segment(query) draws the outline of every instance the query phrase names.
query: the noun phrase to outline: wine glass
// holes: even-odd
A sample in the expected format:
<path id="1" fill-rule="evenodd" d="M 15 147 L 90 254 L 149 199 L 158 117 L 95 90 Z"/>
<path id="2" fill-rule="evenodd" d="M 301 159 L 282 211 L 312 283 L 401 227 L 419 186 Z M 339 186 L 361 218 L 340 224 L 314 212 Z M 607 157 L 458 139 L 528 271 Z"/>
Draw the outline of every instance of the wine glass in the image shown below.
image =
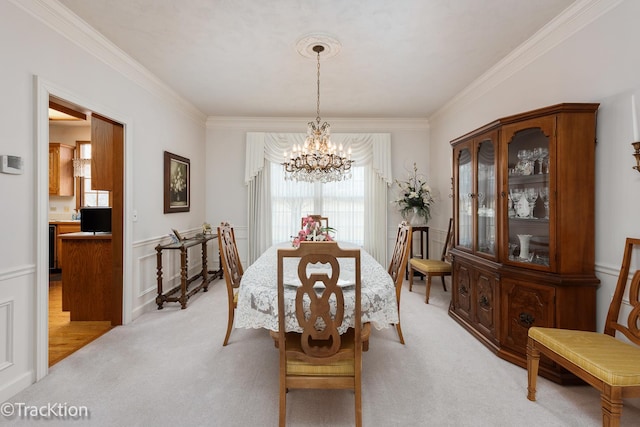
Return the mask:
<path id="1" fill-rule="evenodd" d="M 526 188 L 524 193 L 527 201 L 529 205 L 529 218 L 536 218 L 533 216 L 533 212 L 535 205 L 535 204 L 538 198 L 538 192 L 536 188 L 530 187 L 531 188 Z"/>
<path id="2" fill-rule="evenodd" d="M 542 174 L 543 172 L 543 148 L 541 147 L 537 147 L 533 149 L 532 157 L 534 162 L 534 170 L 535 168 L 535 162 L 538 162 L 539 164 L 538 174 Z"/>
<path id="3" fill-rule="evenodd" d="M 538 173 L 549 173 L 549 151 L 547 147 L 540 147 L 541 160 L 540 161 L 540 172 Z"/>
<path id="4" fill-rule="evenodd" d="M 549 219 L 549 189 L 548 187 L 544 187 L 539 190 L 539 194 L 540 198 L 543 200 L 545 211 L 545 219 Z"/>
<path id="5" fill-rule="evenodd" d="M 528 150 L 523 149 L 519 149 L 521 150 L 518 150 L 517 155 L 518 161 L 515 167 L 515 171 L 516 170 L 518 175 L 523 175 L 524 173 L 523 174 L 525 167 L 525 162 L 528 154 L 527 153 Z"/>

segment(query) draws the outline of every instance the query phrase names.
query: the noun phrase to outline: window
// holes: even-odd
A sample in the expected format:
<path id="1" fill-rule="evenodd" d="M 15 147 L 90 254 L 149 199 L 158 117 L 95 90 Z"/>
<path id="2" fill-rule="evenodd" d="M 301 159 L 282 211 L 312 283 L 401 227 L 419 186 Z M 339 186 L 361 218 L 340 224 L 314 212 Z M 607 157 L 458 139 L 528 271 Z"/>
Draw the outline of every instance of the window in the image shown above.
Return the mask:
<path id="1" fill-rule="evenodd" d="M 270 162 L 271 188 L 272 230 L 273 244 L 289 241 L 300 229 L 301 217 L 311 214 L 319 214 L 329 218 L 329 226 L 336 230 L 335 235 L 338 240 L 350 242 L 362 246 L 364 242 L 365 186 L 364 167 L 352 167 L 352 178 L 346 181 L 334 182 L 324 184 L 318 183 L 308 183 L 285 180 L 282 164 Z"/>
<path id="2" fill-rule="evenodd" d="M 79 208 L 87 206 L 110 206 L 110 192 L 101 190 L 91 190 L 91 175 L 90 168 L 86 168 L 84 177 L 78 178 L 77 185 L 78 190 L 77 193 L 80 197 L 76 197 L 76 207 Z M 84 141 L 78 141 L 77 145 L 80 159 L 81 158 L 91 159 L 91 146 L 90 142 Z"/>

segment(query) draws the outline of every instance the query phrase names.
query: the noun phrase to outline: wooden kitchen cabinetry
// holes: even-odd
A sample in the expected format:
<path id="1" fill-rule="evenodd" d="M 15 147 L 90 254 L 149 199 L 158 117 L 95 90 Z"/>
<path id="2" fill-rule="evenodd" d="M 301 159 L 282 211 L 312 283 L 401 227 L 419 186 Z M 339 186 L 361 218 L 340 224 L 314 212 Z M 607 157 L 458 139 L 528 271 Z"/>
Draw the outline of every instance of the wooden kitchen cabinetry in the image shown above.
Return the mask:
<path id="1" fill-rule="evenodd" d="M 49 143 L 49 194 L 59 196 L 74 196 L 73 161 L 75 146 L 59 143 Z"/>
<path id="2" fill-rule="evenodd" d="M 61 236 L 65 234 L 74 233 L 80 232 L 80 221 L 72 222 L 61 222 L 49 223 L 51 224 L 55 224 L 56 228 L 56 247 L 55 264 L 57 269 L 62 269 L 63 263 L 63 256 L 62 245 L 63 245 Z"/>
<path id="3" fill-rule="evenodd" d="M 453 250 L 452 299 L 449 312 L 452 317 L 500 357 L 526 367 L 527 330 L 532 326 L 595 330 L 596 289 L 599 282 L 594 272 L 595 256 L 594 240 L 595 134 L 597 104 L 560 104 L 500 119 L 453 141 L 455 242 Z M 573 378 L 550 361 L 543 358 L 540 374 L 560 383 Z"/>

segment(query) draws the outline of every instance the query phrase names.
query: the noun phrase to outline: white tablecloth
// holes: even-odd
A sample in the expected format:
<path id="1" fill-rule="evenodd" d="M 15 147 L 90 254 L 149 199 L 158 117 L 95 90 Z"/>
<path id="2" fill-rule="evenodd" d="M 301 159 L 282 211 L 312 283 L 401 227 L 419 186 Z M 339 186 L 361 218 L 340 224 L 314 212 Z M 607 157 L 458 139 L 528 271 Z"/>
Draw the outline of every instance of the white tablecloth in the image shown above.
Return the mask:
<path id="1" fill-rule="evenodd" d="M 273 246 L 266 251 L 250 266 L 245 270 L 241 282 L 235 316 L 235 328 L 262 328 L 278 331 L 277 282 L 277 248 L 291 247 L 290 243 Z M 382 329 L 399 322 L 394 282 L 385 269 L 369 254 L 361 248 L 361 288 L 362 322 L 370 322 L 376 329 Z M 285 323 L 287 331 L 301 331 L 295 316 L 295 287 L 285 286 Z M 345 287 L 343 291 L 345 303 L 345 317 L 340 333 L 344 333 L 348 327 L 354 327 L 353 321 L 355 302 L 354 287 Z M 297 267 L 298 258 L 284 259 L 285 277 L 289 276 Z M 341 278 L 353 277 L 353 261 L 350 265 L 341 263 Z M 344 248 L 354 248 L 354 245 L 338 244 Z"/>

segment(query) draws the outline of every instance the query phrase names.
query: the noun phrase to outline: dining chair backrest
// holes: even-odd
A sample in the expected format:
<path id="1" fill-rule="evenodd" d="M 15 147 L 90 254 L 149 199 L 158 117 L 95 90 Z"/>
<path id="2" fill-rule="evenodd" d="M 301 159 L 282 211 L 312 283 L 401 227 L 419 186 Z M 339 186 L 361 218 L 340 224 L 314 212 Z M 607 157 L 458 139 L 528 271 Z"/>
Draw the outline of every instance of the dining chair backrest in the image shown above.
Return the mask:
<path id="1" fill-rule="evenodd" d="M 404 272 L 407 262 L 412 240 L 412 233 L 411 226 L 406 222 L 399 223 L 396 239 L 392 256 L 388 269 L 388 272 L 391 276 L 397 288 L 402 286 Z"/>
<path id="2" fill-rule="evenodd" d="M 404 220 L 398 227 L 397 235 L 391 260 L 388 268 L 388 272 L 394 282 L 396 293 L 398 312 L 400 312 L 400 302 L 402 286 L 404 277 L 404 273 L 406 268 L 412 242 L 412 227 Z M 402 332 L 400 320 L 397 321 L 396 328 L 401 343 L 404 344 L 404 340 Z"/>
<path id="3" fill-rule="evenodd" d="M 218 237 L 220 254 L 224 275 L 228 286 L 232 288 L 238 288 L 243 274 L 243 268 L 238 253 L 234 230 L 232 226 L 227 224 L 218 227 Z"/>
<path id="4" fill-rule="evenodd" d="M 280 426 L 285 426 L 287 390 L 294 388 L 317 389 L 352 389 L 355 393 L 356 426 L 362 426 L 361 387 L 362 353 L 361 294 L 361 261 L 359 249 L 341 249 L 336 242 L 301 242 L 299 248 L 279 248 L 277 259 L 278 305 L 278 343 L 280 367 Z M 339 329 L 345 318 L 345 299 L 342 286 L 348 286 L 339 282 L 341 266 L 340 259 L 355 266 L 352 286 L 355 293 L 353 327 L 341 335 Z M 285 287 L 296 286 L 295 315 L 302 332 L 286 332 L 285 327 Z M 285 261 L 288 257 L 297 259 L 297 279 L 290 283 L 284 280 L 292 281 L 289 274 L 285 275 Z"/>
<path id="5" fill-rule="evenodd" d="M 444 261 L 450 263 L 452 262 L 451 250 L 453 247 L 454 238 L 453 225 L 453 218 L 450 218 L 445 242 L 441 256 L 441 261 Z"/>

